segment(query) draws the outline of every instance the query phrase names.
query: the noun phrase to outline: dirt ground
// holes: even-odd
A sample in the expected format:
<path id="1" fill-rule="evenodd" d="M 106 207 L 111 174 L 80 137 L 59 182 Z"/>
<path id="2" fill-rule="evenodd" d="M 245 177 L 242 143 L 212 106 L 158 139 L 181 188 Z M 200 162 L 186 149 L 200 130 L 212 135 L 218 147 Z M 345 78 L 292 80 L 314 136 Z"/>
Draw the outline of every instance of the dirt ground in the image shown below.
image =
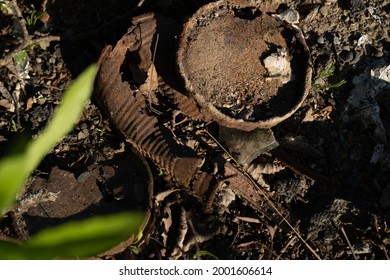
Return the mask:
<path id="1" fill-rule="evenodd" d="M 149 225 L 144 230 L 144 239 L 120 253 L 103 256 L 109 259 L 336 259 L 390 259 L 390 150 L 387 142 L 390 132 L 390 53 L 389 24 L 390 4 L 389 0 L 276 0 L 271 2 L 268 13 L 281 17 L 285 11 L 297 11 L 300 19 L 293 21 L 304 34 L 313 66 L 311 88 L 303 104 L 291 117 L 271 128 L 279 147 L 259 155 L 252 164 L 252 171 L 235 163 L 216 139 L 222 134 L 216 123 L 194 118 L 162 95 L 156 108 L 158 112 L 151 113 L 154 120 L 184 146 L 203 159 L 202 165 L 213 180 L 223 181 L 227 171 L 221 175 L 219 162 L 233 167 L 237 179 L 231 179 L 231 184 L 221 184 L 214 194 L 199 198 L 197 191 L 179 184 L 174 175 L 179 171 L 167 171 L 156 158 L 133 146 L 113 123 L 96 95 L 91 100 L 73 131 L 49 153 L 30 179 L 24 198 L 43 190 L 62 193 L 56 205 L 45 202 L 39 207 L 34 207 L 17 219 L 10 214 L 2 220 L 0 235 L 26 239 L 40 229 L 69 220 L 127 209 L 152 208 Z M 215 1 L 195 0 L 158 0 L 132 1 L 118 0 L 96 1 L 51 0 L 45 1 L 16 1 L 23 17 L 31 19 L 35 10 L 36 23 L 30 21 L 24 31 L 19 18 L 1 9 L 0 26 L 0 58 L 2 63 L 11 52 L 19 56 L 9 59 L 0 69 L 0 155 L 4 155 L 21 135 L 36 135 L 46 125 L 67 86 L 89 65 L 97 62 L 104 46 L 116 44 L 132 25 L 131 18 L 151 12 L 170 18 L 181 25 L 204 4 Z M 220 2 L 232 5 L 248 2 L 255 6 L 263 1 L 237 0 Z M 253 140 L 248 140 L 247 146 L 256 149 Z M 248 139 L 236 130 L 239 139 Z M 240 183 L 252 191 L 240 189 Z"/>

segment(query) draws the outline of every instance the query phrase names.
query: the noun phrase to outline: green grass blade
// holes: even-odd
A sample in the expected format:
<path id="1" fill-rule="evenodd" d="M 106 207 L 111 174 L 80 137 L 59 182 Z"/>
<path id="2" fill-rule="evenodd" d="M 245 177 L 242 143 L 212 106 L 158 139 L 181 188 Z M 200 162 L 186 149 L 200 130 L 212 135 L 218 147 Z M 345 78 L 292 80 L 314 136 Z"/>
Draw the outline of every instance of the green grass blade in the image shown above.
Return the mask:
<path id="1" fill-rule="evenodd" d="M 23 152 L 14 153 L 6 157 L 0 161 L 0 211 L 10 206 L 14 202 L 16 194 L 20 191 L 31 172 L 37 167 L 40 162 L 53 146 L 65 136 L 71 130 L 81 114 L 86 101 L 91 95 L 93 87 L 94 78 L 96 74 L 97 70 L 96 66 L 92 65 L 83 72 L 65 93 L 61 103 L 54 113 L 51 121 L 37 139 L 31 141 L 23 147 Z"/>
<path id="2" fill-rule="evenodd" d="M 114 215 L 90 218 L 84 221 L 73 221 L 51 229 L 47 229 L 40 232 L 25 243 L 21 245 L 8 242 L 0 241 L 0 259 L 74 259 L 83 258 L 105 252 L 121 242 L 136 234 L 145 217 L 142 213 L 123 213 Z"/>
<path id="3" fill-rule="evenodd" d="M 65 93 L 60 105 L 54 113 L 50 123 L 36 140 L 32 142 L 27 154 L 28 160 L 27 168 L 30 172 L 35 169 L 39 163 L 55 144 L 71 131 L 83 111 L 85 102 L 88 100 L 92 92 L 94 79 L 96 72 L 96 68 L 93 64 L 81 74 Z"/>
<path id="4" fill-rule="evenodd" d="M 25 159 L 25 155 L 20 153 L 15 153 L 13 155 L 3 159 L 0 164 L 0 220 L 3 213 L 3 210 L 12 204 L 16 196 L 20 185 L 21 187 L 28 178 L 28 174 L 22 170 L 24 167 Z"/>
<path id="5" fill-rule="evenodd" d="M 57 227 L 43 230 L 21 245 L 0 240 L 0 259 L 47 259 L 60 258 L 64 259 L 77 258 L 83 258 L 101 253 L 108 250 L 137 233 L 146 215 L 137 213 L 125 213 L 102 217 L 96 217 L 83 221 L 73 221 Z M 60 105 L 54 113 L 50 122 L 37 138 L 20 146 L 18 150 L 0 161 L 0 218 L 3 211 L 14 202 L 16 195 L 23 187 L 28 177 L 54 145 L 70 132 L 81 114 L 85 103 L 92 93 L 94 79 L 98 68 L 93 65 L 85 70 L 65 93 Z"/>

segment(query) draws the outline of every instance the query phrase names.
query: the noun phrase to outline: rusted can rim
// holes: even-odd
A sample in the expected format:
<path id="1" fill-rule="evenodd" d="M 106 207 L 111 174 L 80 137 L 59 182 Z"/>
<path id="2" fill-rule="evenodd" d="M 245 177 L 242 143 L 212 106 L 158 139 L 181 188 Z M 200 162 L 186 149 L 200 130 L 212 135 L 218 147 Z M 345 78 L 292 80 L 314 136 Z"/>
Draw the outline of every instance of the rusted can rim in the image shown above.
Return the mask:
<path id="1" fill-rule="evenodd" d="M 297 48 L 288 50 L 292 55 L 292 60 L 291 64 L 299 70 L 298 78 L 295 82 L 295 90 L 288 91 L 289 83 L 283 86 L 283 90 L 277 93 L 279 99 L 283 101 L 281 103 L 273 102 L 271 110 L 277 108 L 281 104 L 287 105 L 286 110 L 282 111 L 277 109 L 276 115 L 262 110 L 262 116 L 258 118 L 252 119 L 237 118 L 224 112 L 217 106 L 213 103 L 199 84 L 199 80 L 193 78 L 193 72 L 200 72 L 201 67 L 193 71 L 189 66 L 188 53 L 194 45 L 203 27 L 214 21 L 222 22 L 224 19 L 232 21 L 232 17 L 241 17 L 235 13 L 238 11 L 234 8 L 224 5 L 224 1 L 208 4 L 199 9 L 185 24 L 179 42 L 179 48 L 177 54 L 177 61 L 180 73 L 184 81 L 188 95 L 194 98 L 206 118 L 212 119 L 224 126 L 248 131 L 257 128 L 271 128 L 291 116 L 302 104 L 309 92 L 311 83 L 312 70 L 309 51 L 301 31 L 297 28 L 288 23 L 279 21 L 259 9 L 254 13 L 253 18 L 247 20 L 247 22 L 258 21 L 254 26 L 260 26 L 260 21 L 269 22 L 279 30 L 271 30 L 270 32 L 288 33 L 293 34 L 289 40 L 294 41 L 294 45 L 287 46 Z M 252 40 L 259 40 L 254 42 L 249 39 L 245 47 L 261 43 L 261 34 Z M 223 30 L 224 34 L 215 40 L 228 40 L 228 34 L 232 30 Z M 287 94 L 295 94 L 287 101 L 283 100 L 280 93 Z M 210 49 L 215 42 L 210 41 L 208 47 L 205 43 L 205 48 Z M 263 54 L 260 53 L 258 57 L 258 64 L 262 63 L 261 58 Z M 211 79 L 215 78 L 211 73 L 208 78 L 216 85 Z M 226 53 L 225 56 L 229 58 L 230 53 Z M 211 61 L 214 57 L 208 57 Z M 216 67 L 221 66 L 216 63 Z M 236 78 L 232 76 L 232 81 Z M 226 89 L 222 86 L 221 90 Z M 249 92 L 252 88 L 248 87 Z M 253 77 L 259 80 L 259 77 Z M 278 31 L 282 28 L 282 32 Z"/>
<path id="2" fill-rule="evenodd" d="M 136 241 L 140 242 L 142 240 L 137 240 L 140 232 L 143 240 L 148 237 L 148 233 L 152 232 L 153 224 L 153 217 L 152 213 L 153 209 L 153 201 L 152 199 L 154 191 L 154 182 L 152 173 L 149 165 L 145 158 L 135 149 L 131 150 L 143 166 L 147 174 L 147 188 L 146 195 L 143 207 L 145 212 L 145 216 L 143 221 L 141 225 L 140 225 L 138 229 L 138 233 L 129 237 L 129 238 L 117 245 L 105 252 L 99 255 L 100 256 L 114 255 L 122 252 L 126 250 L 131 245 Z"/>

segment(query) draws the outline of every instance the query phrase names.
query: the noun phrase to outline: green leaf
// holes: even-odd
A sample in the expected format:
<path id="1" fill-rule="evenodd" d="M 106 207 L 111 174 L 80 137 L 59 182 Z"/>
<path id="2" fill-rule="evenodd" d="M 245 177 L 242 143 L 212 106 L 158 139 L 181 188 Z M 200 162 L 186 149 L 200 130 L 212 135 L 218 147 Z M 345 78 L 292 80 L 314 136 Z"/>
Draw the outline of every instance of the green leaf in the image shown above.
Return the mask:
<path id="1" fill-rule="evenodd" d="M 54 145 L 62 139 L 71 130 L 81 114 L 85 103 L 92 93 L 94 78 L 97 71 L 96 65 L 92 65 L 83 72 L 65 93 L 61 103 L 54 113 L 51 121 L 42 133 L 35 139 L 24 145 L 22 152 L 14 153 L 4 158 L 0 162 L 0 210 L 7 208 L 14 202 L 16 195 L 23 187 L 28 177 Z"/>
<path id="2" fill-rule="evenodd" d="M 329 89 L 336 88 L 340 87 L 346 83 L 346 79 L 345 81 L 344 79 L 336 83 L 328 85 L 323 85 L 314 83 L 312 86 L 315 88 L 324 89 Z"/>
<path id="3" fill-rule="evenodd" d="M 19 190 L 19 186 L 22 186 L 27 179 L 29 175 L 25 172 L 21 172 L 24 167 L 25 159 L 25 155 L 21 153 L 15 154 L 6 158 L 1 161 L 0 166 L 0 219 L 4 210 L 12 204 Z"/>
<path id="4" fill-rule="evenodd" d="M 94 217 L 84 221 L 73 221 L 54 228 L 43 230 L 34 236 L 23 244 L 18 244 L 4 241 L 0 241 L 0 259 L 58 259 L 83 258 L 105 252 L 138 232 L 140 226 L 145 218 L 145 214 L 135 213 L 124 213 L 108 216 Z M 2 212 L 13 203 L 18 192 L 22 190 L 28 177 L 54 145 L 58 142 L 71 130 L 81 114 L 85 103 L 92 93 L 94 79 L 97 69 L 93 64 L 83 72 L 65 93 L 61 103 L 58 107 L 48 125 L 36 139 L 21 143 L 13 147 L 15 151 L 0 161 L 0 219 Z"/>
<path id="5" fill-rule="evenodd" d="M 95 217 L 82 221 L 73 221 L 51 229 L 47 229 L 42 231 L 23 244 L 18 244 L 2 241 L 0 241 L 0 259 L 72 259 L 83 258 L 105 252 L 121 242 L 136 234 L 146 215 L 139 213 L 122 213 L 108 216 Z"/>
<path id="6" fill-rule="evenodd" d="M 214 259 L 218 260 L 218 257 L 212 253 L 206 250 L 200 250 L 198 251 L 197 251 L 193 258 L 196 259 L 198 259 L 202 257 L 203 256 L 208 256 Z"/>
<path id="7" fill-rule="evenodd" d="M 89 98 L 92 92 L 94 79 L 97 69 L 93 64 L 83 72 L 66 92 L 63 97 L 60 105 L 54 114 L 50 123 L 36 140 L 32 142 L 27 156 L 28 160 L 27 168 L 30 172 L 35 169 L 43 158 L 58 141 L 59 141 L 67 134 L 71 131 L 81 114 L 84 108 L 84 104 Z"/>

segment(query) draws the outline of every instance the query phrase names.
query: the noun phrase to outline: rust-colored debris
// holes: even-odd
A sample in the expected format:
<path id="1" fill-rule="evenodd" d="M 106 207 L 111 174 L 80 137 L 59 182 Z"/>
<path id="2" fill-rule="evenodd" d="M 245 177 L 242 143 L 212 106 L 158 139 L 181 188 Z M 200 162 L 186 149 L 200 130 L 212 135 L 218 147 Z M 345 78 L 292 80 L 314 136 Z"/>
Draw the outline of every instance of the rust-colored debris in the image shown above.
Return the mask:
<path id="1" fill-rule="evenodd" d="M 161 22 L 168 28 L 170 20 L 161 16 L 149 14 L 133 19 L 134 26 L 130 28 L 125 36 L 119 40 L 115 47 L 108 46 L 103 52 L 99 61 L 100 68 L 95 85 L 95 93 L 99 101 L 115 125 L 132 144 L 145 156 L 150 158 L 163 170 L 182 186 L 193 189 L 196 194 L 203 195 L 211 181 L 212 177 L 204 173 L 199 173 L 203 163 L 203 159 L 196 155 L 195 151 L 176 142 L 171 131 L 158 122 L 158 118 L 148 113 L 148 98 L 154 92 L 140 92 L 139 87 L 146 80 L 145 76 L 153 62 L 153 50 L 157 40 L 153 40 L 159 33 L 159 47 L 173 39 L 167 28 L 162 28 L 156 24 Z M 158 67 L 158 60 L 160 56 L 156 56 L 156 68 L 160 76 L 165 76 L 164 66 Z M 156 32 L 161 28 L 161 33 Z"/>
<path id="2" fill-rule="evenodd" d="M 283 65 L 291 65 L 291 73 L 285 69 L 273 74 L 274 59 L 270 58 L 263 67 L 262 73 L 282 88 L 271 87 L 273 91 L 266 103 L 261 105 L 259 113 L 264 114 L 255 120 L 236 119 L 223 114 L 208 100 L 199 98 L 200 92 L 194 91 L 194 83 L 185 77 L 184 82 L 176 67 L 178 63 L 182 75 L 185 56 L 183 48 L 188 49 L 189 39 L 192 35 L 185 31 L 179 45 L 181 51 L 177 52 L 176 39 L 181 30 L 181 25 L 174 21 L 161 15 L 149 13 L 132 19 L 133 25 L 114 47 L 109 46 L 104 49 L 99 60 L 99 70 L 95 84 L 95 95 L 98 101 L 116 127 L 141 154 L 149 158 L 175 182 L 177 187 L 186 189 L 201 202 L 206 213 L 213 212 L 216 193 L 222 188 L 229 189 L 266 217 L 278 224 L 283 221 L 295 232 L 290 223 L 283 218 L 285 211 L 282 205 L 271 202 L 265 191 L 261 190 L 249 175 L 220 155 L 205 159 L 192 148 L 177 141 L 174 133 L 163 124 L 163 118 L 159 118 L 160 109 L 171 105 L 195 120 L 216 121 L 219 125 L 248 131 L 258 128 L 270 128 L 291 115 L 301 104 L 308 93 L 311 76 L 311 69 L 307 47 L 300 32 L 272 18 L 259 10 L 249 10 L 254 12 L 254 17 L 244 21 L 260 21 L 260 23 L 252 23 L 262 35 L 262 21 L 269 25 L 267 29 L 269 42 L 262 41 L 261 51 L 248 37 L 248 47 L 254 47 L 260 60 L 273 55 L 273 51 L 281 51 L 282 57 L 286 48 L 288 55 L 281 60 Z M 221 17 L 228 15 L 227 21 L 235 23 L 236 18 L 247 17 L 248 10 L 230 10 L 222 4 L 215 8 Z M 256 180 L 266 191 L 269 187 L 256 168 Z M 292 35 L 286 39 L 282 35 L 273 34 L 281 28 Z M 197 15 L 215 6 L 209 5 L 199 11 Z M 243 91 L 250 97 L 251 86 Z M 267 108 L 272 108 L 271 115 L 263 112 Z M 235 34 L 231 35 L 224 38 L 234 40 Z M 194 25 L 193 19 L 185 26 Z M 279 39 L 278 43 L 272 41 L 274 37 Z M 218 18 L 215 12 L 210 18 Z M 296 60 L 302 60 L 304 64 L 299 64 Z M 233 30 L 235 32 L 241 32 L 239 28 Z M 254 83 L 258 82 L 260 78 L 255 78 Z M 271 46 L 267 51 L 267 42 Z M 274 47 L 274 44 L 283 48 Z M 209 76 L 210 80 L 216 77 Z"/>
<path id="3" fill-rule="evenodd" d="M 38 232 L 45 228 L 56 226 L 68 221 L 84 219 L 96 215 L 104 215 L 126 211 L 144 211 L 146 215 L 144 222 L 140 229 L 141 231 L 146 227 L 150 217 L 152 207 L 151 198 L 153 194 L 153 177 L 150 169 L 146 161 L 138 152 L 127 149 L 124 153 L 118 154 L 113 158 L 110 165 L 95 165 L 77 177 L 71 172 L 54 167 L 51 171 L 48 179 L 38 178 L 31 183 L 23 196 L 11 212 L 13 223 L 13 228 L 19 240 L 26 240 Z M 118 253 L 126 249 L 134 239 L 134 236 L 111 249 L 105 254 L 113 254 Z M 128 180 L 129 176 L 133 179 Z"/>
<path id="4" fill-rule="evenodd" d="M 114 48 L 108 46 L 103 52 L 99 61 L 100 68 L 95 85 L 95 94 L 100 104 L 105 110 L 114 124 L 127 139 L 131 143 L 145 156 L 151 158 L 158 167 L 162 169 L 181 186 L 192 190 L 194 195 L 200 197 L 206 204 L 206 208 L 210 208 L 213 202 L 214 195 L 220 185 L 224 183 L 238 195 L 247 200 L 258 210 L 260 210 L 258 203 L 262 198 L 248 178 L 241 172 L 229 163 L 225 162 L 219 172 L 223 177 L 222 181 L 217 181 L 212 174 L 202 170 L 204 159 L 197 155 L 194 150 L 177 142 L 171 131 L 161 124 L 156 116 L 152 114 L 148 108 L 148 95 L 138 90 L 142 80 L 137 84 L 133 77 L 139 73 L 139 77 L 146 74 L 153 61 L 152 53 L 154 48 L 152 37 L 154 38 L 159 30 L 159 44 L 165 40 L 173 40 L 175 37 L 170 37 L 158 25 L 163 21 L 166 28 L 169 20 L 159 15 L 147 14 L 133 20 L 133 25 Z M 195 116 L 200 116 L 200 112 L 190 112 L 197 107 L 192 101 L 178 91 L 171 89 L 163 79 L 162 69 L 156 63 L 156 68 L 160 78 L 160 91 L 168 89 L 173 101 L 179 101 L 178 108 L 182 107 L 183 111 Z M 224 162 L 221 157 L 215 161 Z M 163 84 L 163 89 L 161 89 L 161 79 Z"/>
<path id="5" fill-rule="evenodd" d="M 178 52 L 178 65 L 189 95 L 195 99 L 205 116 L 215 120 L 221 125 L 242 130 L 251 130 L 255 128 L 269 128 L 291 116 L 300 106 L 307 95 L 311 84 L 311 71 L 310 58 L 307 46 L 301 32 L 288 23 L 280 21 L 269 15 L 264 10 L 229 7 L 218 2 L 203 6 L 185 25 L 180 41 Z"/>
<path id="6" fill-rule="evenodd" d="M 132 22 L 133 26 L 128 31 L 118 42 L 115 47 L 108 46 L 103 51 L 99 61 L 100 68 L 95 84 L 95 95 L 115 126 L 140 153 L 149 158 L 161 169 L 182 187 L 188 189 L 204 203 L 206 212 L 210 210 L 213 204 L 215 194 L 223 184 L 239 196 L 250 203 L 255 210 L 263 211 L 260 206 L 264 201 L 263 194 L 259 193 L 257 186 L 241 171 L 221 157 L 205 160 L 190 147 L 177 142 L 172 132 L 159 121 L 158 112 L 159 101 L 169 102 L 193 119 L 216 120 L 221 125 L 246 130 L 250 130 L 259 127 L 271 127 L 292 114 L 300 105 L 307 94 L 311 73 L 306 45 L 298 32 L 258 10 L 254 11 L 254 18 L 242 20 L 242 16 L 247 17 L 247 10 L 240 11 L 232 10 L 221 5 L 207 5 L 195 15 L 199 16 L 211 9 L 215 14 L 204 19 L 204 25 L 208 25 L 210 18 L 226 20 L 230 24 L 237 24 L 236 28 L 230 28 L 232 35 L 222 34 L 219 39 L 235 41 L 236 32 L 240 33 L 245 23 L 252 24 L 263 39 L 264 35 L 269 41 L 253 41 L 245 36 L 252 37 L 252 33 L 240 34 L 247 47 L 253 47 L 258 59 L 266 50 L 268 45 L 277 45 L 288 50 L 294 75 L 298 82 L 292 81 L 292 92 L 283 89 L 281 94 L 275 86 L 273 95 L 286 94 L 293 97 L 286 98 L 293 103 L 283 102 L 288 104 L 287 111 L 281 114 L 253 122 L 235 119 L 226 116 L 218 117 L 210 114 L 210 106 L 206 105 L 211 103 L 198 97 L 199 93 L 195 91 L 195 101 L 191 99 L 191 94 L 186 93 L 186 89 L 194 89 L 194 83 L 186 77 L 184 86 L 176 67 L 176 37 L 181 31 L 181 25 L 173 20 L 157 14 L 147 14 L 136 17 Z M 186 53 L 191 46 L 189 39 L 193 36 L 192 29 L 204 27 L 196 24 L 194 18 L 187 23 L 179 48 L 178 57 L 181 74 L 186 71 Z M 295 65 L 296 54 L 291 47 L 292 40 L 299 50 L 305 66 Z M 275 31 L 283 28 L 292 34 L 288 41 Z M 218 166 L 217 177 L 211 170 L 210 166 Z M 285 82 L 288 87 L 291 83 L 284 80 L 270 83 L 280 84 Z M 158 85 L 156 83 L 156 77 L 152 77 L 152 71 L 157 71 Z M 251 79 L 255 83 L 260 82 L 263 77 Z M 249 69 L 252 76 L 259 69 Z M 251 86 L 243 91 L 249 96 Z M 262 66 L 262 73 L 266 75 L 266 69 Z M 239 66 L 246 67 L 246 62 L 242 62 Z M 212 84 L 215 77 L 209 76 Z M 302 69 L 302 74 L 294 72 Z M 277 107 L 281 104 L 269 103 Z M 196 61 L 189 63 L 194 67 Z M 265 55 L 272 55 L 271 51 Z M 218 57 L 223 60 L 223 56 Z"/>

